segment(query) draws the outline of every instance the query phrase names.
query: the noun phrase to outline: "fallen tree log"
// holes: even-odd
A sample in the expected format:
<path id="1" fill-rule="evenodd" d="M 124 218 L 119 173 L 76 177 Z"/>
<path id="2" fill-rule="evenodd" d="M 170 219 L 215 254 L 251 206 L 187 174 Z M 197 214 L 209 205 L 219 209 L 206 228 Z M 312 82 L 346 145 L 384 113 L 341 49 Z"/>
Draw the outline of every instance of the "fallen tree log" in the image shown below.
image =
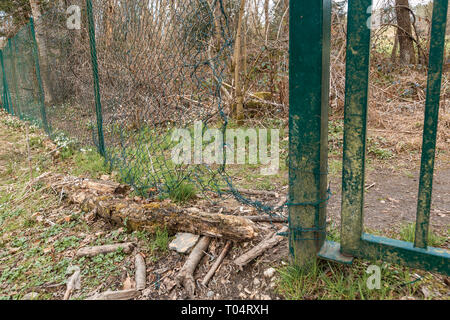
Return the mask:
<path id="1" fill-rule="evenodd" d="M 106 221 L 126 227 L 132 231 L 136 230 L 154 232 L 159 229 L 166 229 L 170 232 L 184 232 L 217 238 L 222 238 L 235 241 L 245 241 L 252 240 L 257 234 L 257 226 L 251 221 L 241 217 L 218 214 L 212 214 L 201 212 L 186 212 L 168 201 L 154 202 L 136 201 L 127 197 L 127 188 L 122 185 L 100 180 L 95 181 L 60 175 L 56 175 L 45 178 L 55 192 L 61 192 L 63 187 L 68 201 L 79 206 L 85 212 L 94 212 Z"/>

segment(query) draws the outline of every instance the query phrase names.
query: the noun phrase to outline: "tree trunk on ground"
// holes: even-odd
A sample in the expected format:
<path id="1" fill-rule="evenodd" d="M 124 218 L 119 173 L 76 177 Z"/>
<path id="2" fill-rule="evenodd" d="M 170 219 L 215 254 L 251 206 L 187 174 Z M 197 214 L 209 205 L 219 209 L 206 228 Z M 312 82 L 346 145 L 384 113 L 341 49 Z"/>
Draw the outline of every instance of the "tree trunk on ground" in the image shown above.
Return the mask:
<path id="1" fill-rule="evenodd" d="M 50 104 L 53 100 L 53 96 L 51 90 L 49 78 L 49 73 L 48 66 L 49 68 L 47 48 L 44 40 L 41 34 L 41 30 L 40 25 L 41 23 L 40 18 L 42 14 L 39 5 L 39 0 L 30 0 L 30 4 L 35 25 L 35 34 L 38 50 L 39 60 L 41 72 L 42 83 L 45 96 L 45 102 Z"/>
<path id="2" fill-rule="evenodd" d="M 122 185 L 109 181 L 97 181 L 56 174 L 43 177 L 42 181 L 51 186 L 53 190 L 66 196 L 69 202 L 77 205 L 85 212 L 95 212 L 98 216 L 111 223 L 126 227 L 130 230 L 137 231 L 137 230 L 154 232 L 158 229 L 166 229 L 170 232 L 185 232 L 236 241 L 250 241 L 257 235 L 257 226 L 251 221 L 242 217 L 219 214 L 211 214 L 198 211 L 187 212 L 168 202 L 154 202 L 136 201 L 127 197 L 129 189 Z"/>
<path id="3" fill-rule="evenodd" d="M 412 25 L 411 21 L 409 1 L 407 0 L 395 0 L 397 21 L 398 29 L 398 38 L 400 50 L 400 62 L 406 64 L 416 64 L 414 44 L 412 37 Z"/>

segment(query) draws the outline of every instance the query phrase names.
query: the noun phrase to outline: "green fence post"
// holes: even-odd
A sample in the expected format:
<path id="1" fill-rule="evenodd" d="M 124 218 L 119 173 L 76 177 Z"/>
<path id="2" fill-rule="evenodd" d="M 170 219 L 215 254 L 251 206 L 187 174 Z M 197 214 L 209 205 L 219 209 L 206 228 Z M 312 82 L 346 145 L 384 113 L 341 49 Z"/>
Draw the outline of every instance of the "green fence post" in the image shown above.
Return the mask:
<path id="1" fill-rule="evenodd" d="M 92 10 L 92 4 L 91 0 L 86 0 L 87 14 L 88 18 L 89 32 L 90 43 L 91 57 L 94 84 L 95 104 L 97 121 L 98 137 L 98 148 L 99 152 L 102 156 L 106 156 L 105 150 L 103 130 L 103 124 L 100 91 L 98 73 L 98 67 L 96 46 L 95 35 L 95 27 L 93 15 Z"/>
<path id="2" fill-rule="evenodd" d="M 0 96 L 2 107 L 5 111 L 6 109 L 5 93 L 4 84 L 4 80 L 3 69 L 4 71 L 3 64 L 4 66 L 3 59 L 3 52 L 0 48 L 0 67 L 2 71 L 2 73 L 0 76 L 2 81 L 1 82 L 1 86 L 0 88 L 1 92 Z"/>
<path id="3" fill-rule="evenodd" d="M 3 106 L 5 110 L 9 113 L 10 113 L 10 97 L 7 79 L 6 74 L 4 61 L 3 50 L 0 50 L 0 60 L 2 69 L 3 83 L 3 93 L 2 97 L 3 101 Z"/>
<path id="4" fill-rule="evenodd" d="M 40 106 L 41 116 L 45 132 L 49 135 L 51 134 L 50 128 L 47 121 L 45 101 L 45 95 L 42 83 L 41 72 L 40 74 L 39 53 L 35 33 L 34 21 L 32 17 L 30 19 L 30 30 L 33 43 L 33 52 L 35 63 L 36 75 L 39 87 L 40 99 Z"/>
<path id="5" fill-rule="evenodd" d="M 10 58 L 9 59 L 9 64 L 6 64 L 7 68 L 8 66 L 10 71 L 8 74 L 8 98 L 9 104 L 8 102 L 9 107 L 9 111 L 11 115 L 15 115 L 15 109 L 14 111 L 15 105 L 15 101 L 13 101 L 13 96 L 11 93 L 11 89 L 12 89 L 11 85 L 14 86 L 14 81 L 12 69 L 13 62 L 11 48 L 8 44 L 8 46 L 5 46 L 6 59 Z M 11 40 L 9 37 L 8 42 L 9 44 Z"/>
<path id="6" fill-rule="evenodd" d="M 369 80 L 370 46 L 371 29 L 367 24 L 371 14 L 368 10 L 372 5 L 372 0 L 354 0 L 349 2 L 348 15 L 347 42 L 346 83 L 344 147 L 343 159 L 341 231 L 341 250 L 343 254 L 352 255 L 353 251 L 359 248 L 363 230 L 363 216 L 364 202 L 367 124 L 367 115 Z"/>
<path id="7" fill-rule="evenodd" d="M 427 249 L 431 203 L 432 199 L 433 179 L 436 148 L 436 144 L 439 116 L 439 109 L 441 88 L 445 42 L 447 13 L 448 9 L 448 0 L 434 0 L 433 17 L 430 46 L 427 96 L 426 103 L 422 153 L 421 170 L 419 189 L 415 242 L 415 247 Z"/>
<path id="8" fill-rule="evenodd" d="M 326 207 L 329 196 L 327 177 L 328 161 L 328 119 L 329 97 L 330 61 L 331 0 L 313 1 L 306 1 L 290 0 L 290 127 L 289 210 L 289 245 L 296 265 L 304 266 L 314 261 L 326 238 Z"/>

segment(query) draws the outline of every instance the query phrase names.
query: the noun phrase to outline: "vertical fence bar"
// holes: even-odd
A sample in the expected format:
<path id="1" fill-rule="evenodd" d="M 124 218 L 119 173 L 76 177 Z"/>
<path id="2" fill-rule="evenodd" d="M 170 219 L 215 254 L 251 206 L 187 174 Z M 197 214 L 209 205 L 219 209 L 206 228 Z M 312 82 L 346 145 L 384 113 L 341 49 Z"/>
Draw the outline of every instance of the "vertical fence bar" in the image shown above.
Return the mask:
<path id="1" fill-rule="evenodd" d="M 100 91 L 98 73 L 98 67 L 96 46 L 95 35 L 95 26 L 93 17 L 92 6 L 92 0 L 86 0 L 87 14 L 88 18 L 91 58 L 93 74 L 94 85 L 95 103 L 97 122 L 98 136 L 98 148 L 99 152 L 102 156 L 106 156 L 105 150 L 103 130 L 103 124 Z"/>
<path id="2" fill-rule="evenodd" d="M 343 254 L 351 255 L 353 251 L 358 249 L 363 231 L 363 218 L 365 179 L 366 146 L 367 134 L 367 114 L 369 79 L 370 45 L 370 38 L 371 32 L 368 20 L 371 14 L 369 9 L 372 4 L 372 0 L 354 0 L 349 2 L 348 13 L 346 79 L 345 119 L 342 185 L 341 241 L 341 250 Z"/>
<path id="3" fill-rule="evenodd" d="M 415 247 L 427 249 L 431 205 L 432 199 L 433 180 L 436 148 L 436 143 L 438 126 L 440 97 L 445 43 L 447 13 L 448 9 L 448 0 L 434 0 L 432 29 L 431 33 L 428 80 L 423 139 L 420 182 L 419 187 L 418 205 L 416 221 Z"/>
<path id="4" fill-rule="evenodd" d="M 4 102 L 4 92 L 3 75 L 3 70 L 1 62 L 2 58 L 2 51 L 0 48 L 0 69 L 2 72 L 0 74 L 0 85 L 1 83 L 0 90 L 0 100 L 1 108 L 4 109 L 5 109 Z"/>
<path id="5" fill-rule="evenodd" d="M 326 207 L 329 191 L 327 186 L 328 148 L 328 119 L 329 97 L 330 58 L 331 0 L 313 1 L 306 1 L 290 0 L 290 134 L 289 223 L 289 245 L 295 263 L 300 266 L 306 265 L 315 259 L 326 238 Z"/>
<path id="6" fill-rule="evenodd" d="M 10 113 L 10 101 L 9 103 L 10 98 L 8 85 L 5 68 L 4 59 L 3 50 L 0 50 L 0 60 L 2 69 L 3 83 L 3 93 L 2 97 L 3 101 L 3 106 L 5 110 L 9 113 Z"/>
<path id="7" fill-rule="evenodd" d="M 11 115 L 15 115 L 15 109 L 14 111 L 15 105 L 15 101 L 13 101 L 13 96 L 11 93 L 11 88 L 12 90 L 11 84 L 13 87 L 15 82 L 14 80 L 13 71 L 12 73 L 13 67 L 13 60 L 11 46 L 9 45 L 11 41 L 11 37 L 8 40 L 8 46 L 5 46 L 5 52 L 7 52 L 6 56 L 7 56 L 9 60 L 9 64 L 7 64 L 9 68 L 10 71 L 8 79 L 9 81 L 8 85 L 9 107 L 9 111 Z"/>
<path id="8" fill-rule="evenodd" d="M 34 21 L 32 17 L 30 19 L 30 31 L 32 39 L 33 45 L 33 55 L 34 55 L 36 75 L 39 88 L 40 98 L 40 109 L 42 121 L 45 132 L 49 135 L 51 134 L 50 128 L 47 121 L 45 102 L 45 95 L 42 83 L 41 73 L 40 72 L 39 55 L 39 51 L 36 39 L 35 32 Z"/>

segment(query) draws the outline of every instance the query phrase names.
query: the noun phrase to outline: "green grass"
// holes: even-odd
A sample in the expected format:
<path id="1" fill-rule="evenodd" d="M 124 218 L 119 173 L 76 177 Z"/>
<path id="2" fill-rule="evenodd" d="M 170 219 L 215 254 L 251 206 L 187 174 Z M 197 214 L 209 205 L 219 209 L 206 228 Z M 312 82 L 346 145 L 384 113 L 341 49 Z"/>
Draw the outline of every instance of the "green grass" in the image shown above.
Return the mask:
<path id="1" fill-rule="evenodd" d="M 145 248 L 145 252 L 152 262 L 155 262 L 168 253 L 168 246 L 172 238 L 167 230 L 168 229 L 158 229 L 153 233 L 146 231 L 134 231 L 131 236 L 143 244 L 142 248 Z"/>
<path id="2" fill-rule="evenodd" d="M 106 255 L 101 255 L 94 258 L 72 258 L 80 246 L 91 246 L 132 241 L 138 243 L 144 249 L 146 244 L 123 231 L 116 230 L 109 233 L 94 224 L 89 224 L 84 219 L 84 214 L 58 201 L 60 196 L 48 190 L 43 183 L 38 183 L 26 190 L 29 181 L 27 157 L 23 156 L 26 152 L 23 123 L 12 117 L 1 116 L 0 133 L 3 139 L 15 145 L 9 150 L 2 150 L 0 162 L 11 169 L 0 171 L 0 248 L 0 300 L 20 299 L 26 294 L 32 292 L 40 293 L 37 299 L 55 299 L 53 292 L 64 293 L 65 283 L 69 276 L 66 272 L 71 265 L 78 265 L 82 271 L 83 287 L 76 299 L 83 299 L 93 290 L 104 283 L 106 289 L 116 290 L 122 287 L 121 281 L 124 270 L 132 276 L 134 271 L 133 263 L 134 257 L 120 251 Z M 34 177 L 44 172 L 64 172 L 64 174 L 82 175 L 92 178 L 96 178 L 108 172 L 103 159 L 93 150 L 81 150 L 77 144 L 60 134 L 57 145 L 60 155 L 55 162 L 42 143 L 46 138 L 41 130 L 32 128 L 30 138 Z M 149 249 L 143 251 L 151 261 L 155 256 L 162 257 L 167 253 L 167 244 L 170 238 L 166 231 L 159 231 L 150 236 Z M 47 285 L 56 286 L 51 291 L 45 289 Z M 63 219 L 70 216 L 70 222 Z"/>
<path id="3" fill-rule="evenodd" d="M 110 173 L 109 171 L 109 167 L 106 162 L 104 158 L 96 151 L 92 150 L 87 150 L 85 151 L 80 151 L 76 152 L 73 156 L 74 166 L 72 172 L 75 176 L 84 175 L 89 175 L 95 177 L 97 177 L 101 175 Z"/>
<path id="4" fill-rule="evenodd" d="M 346 300 L 363 299 L 376 300 L 399 299 L 413 296 L 417 298 L 434 298 L 432 297 L 423 297 L 422 288 L 433 288 L 433 295 L 441 298 L 449 295 L 445 284 L 439 282 L 434 274 L 419 270 L 414 270 L 403 266 L 377 261 L 372 262 L 355 259 L 352 265 L 345 265 L 328 261 L 318 260 L 310 266 L 305 268 L 300 268 L 292 265 L 288 265 L 278 268 L 278 275 L 277 292 L 287 300 L 307 300 L 311 299 L 328 300 Z M 381 267 L 381 289 L 370 289 L 367 282 L 372 273 L 366 273 L 370 265 Z M 414 236 L 415 224 L 410 224 L 403 227 L 398 233 L 390 234 L 389 236 L 400 240 L 414 242 Z M 330 224 L 327 229 L 327 240 L 336 242 L 340 242 L 340 231 L 335 224 Z M 447 238 L 430 232 L 430 246 L 441 247 L 446 243 Z M 367 233 L 383 236 L 387 235 L 379 231 L 366 229 Z"/>
<path id="5" fill-rule="evenodd" d="M 187 182 L 181 182 L 172 189 L 169 192 L 169 198 L 174 201 L 174 202 L 179 204 L 183 204 L 191 200 L 195 199 L 197 195 L 197 191 L 196 186 L 192 184 Z"/>
<path id="6" fill-rule="evenodd" d="M 411 223 L 402 227 L 400 230 L 397 239 L 405 241 L 414 243 L 415 239 L 415 233 L 416 225 L 415 223 Z M 448 241 L 448 237 L 441 236 L 430 230 L 429 234 L 428 245 L 434 247 L 441 247 Z"/>
<path id="7" fill-rule="evenodd" d="M 162 252 L 167 252 L 168 250 L 168 246 L 171 239 L 167 230 L 168 229 L 157 229 L 155 233 L 155 237 L 151 244 L 152 251 L 158 250 Z"/>
<path id="8" fill-rule="evenodd" d="M 293 266 L 286 266 L 279 269 L 278 293 L 288 300 L 305 300 L 316 299 L 320 300 L 363 299 L 377 300 L 392 299 L 397 299 L 406 296 L 411 296 L 418 293 L 419 283 L 413 283 L 417 278 L 410 273 L 408 269 L 383 263 L 374 263 L 381 267 L 381 285 L 380 289 L 370 289 L 367 282 L 371 274 L 366 272 L 371 263 L 356 260 L 352 266 L 343 265 L 321 260 L 319 260 L 308 268 L 303 269 Z"/>

